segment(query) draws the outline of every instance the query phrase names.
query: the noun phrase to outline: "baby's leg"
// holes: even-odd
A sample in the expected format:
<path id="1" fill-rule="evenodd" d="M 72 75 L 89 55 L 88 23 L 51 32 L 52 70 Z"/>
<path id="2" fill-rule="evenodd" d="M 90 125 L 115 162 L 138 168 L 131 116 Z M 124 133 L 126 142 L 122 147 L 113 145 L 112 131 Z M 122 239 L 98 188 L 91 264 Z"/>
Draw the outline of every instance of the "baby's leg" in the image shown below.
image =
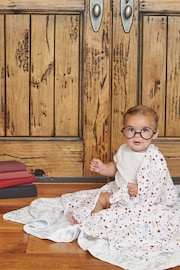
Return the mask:
<path id="1" fill-rule="evenodd" d="M 111 195 L 112 195 L 112 193 L 106 192 L 102 192 L 100 195 L 95 207 L 92 211 L 91 214 L 92 212 L 92 214 L 102 210 L 105 209 L 110 208 L 110 204 L 109 200 Z"/>
<path id="2" fill-rule="evenodd" d="M 70 221 L 72 225 L 78 224 L 77 220 L 75 219 L 72 213 L 70 215 L 69 213 L 69 217 L 68 215 Z"/>
<path id="3" fill-rule="evenodd" d="M 112 195 L 112 193 L 106 192 L 102 192 L 99 196 L 99 198 L 94 209 L 93 209 L 91 213 L 95 213 L 104 209 L 110 208 L 110 204 L 109 200 L 111 195 Z M 77 221 L 74 217 L 72 213 L 70 215 L 69 213 L 69 217 L 68 215 L 70 221 L 72 225 L 77 224 L 79 223 Z"/>

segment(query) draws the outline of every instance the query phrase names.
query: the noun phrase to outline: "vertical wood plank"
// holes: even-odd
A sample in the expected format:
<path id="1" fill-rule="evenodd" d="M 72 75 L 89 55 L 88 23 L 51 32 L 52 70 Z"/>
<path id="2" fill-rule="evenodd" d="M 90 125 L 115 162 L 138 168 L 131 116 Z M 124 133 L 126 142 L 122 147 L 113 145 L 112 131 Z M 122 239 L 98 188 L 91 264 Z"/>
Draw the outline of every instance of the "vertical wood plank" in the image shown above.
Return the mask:
<path id="1" fill-rule="evenodd" d="M 168 51 L 167 58 L 168 56 L 167 63 L 168 61 L 167 68 L 167 93 L 166 100 L 167 98 L 166 125 L 166 135 L 175 137 L 180 136 L 180 89 L 179 91 L 180 83 L 180 17 L 174 16 L 169 16 L 168 19 Z"/>
<path id="2" fill-rule="evenodd" d="M 29 52 L 29 15 L 21 15 L 6 15 L 6 75 L 6 136 L 29 136 Z"/>
<path id="3" fill-rule="evenodd" d="M 5 48 L 4 31 L 4 15 L 0 15 L 0 52 L 0 136 L 4 136 L 5 134 L 5 57 L 4 59 L 5 52 Z"/>
<path id="4" fill-rule="evenodd" d="M 142 44 L 142 65 L 141 69 L 142 79 L 142 103 L 151 107 L 156 110 L 160 118 L 159 125 L 160 136 L 165 135 L 165 112 L 166 80 L 166 52 L 167 54 L 166 45 L 166 32 L 167 20 L 166 16 L 144 16 L 143 19 Z"/>
<path id="5" fill-rule="evenodd" d="M 112 71 L 112 141 L 112 158 L 115 153 L 120 145 L 120 144 L 124 142 L 124 139 L 121 133 L 122 123 L 123 114 L 128 108 L 137 104 L 137 53 L 138 39 L 137 41 L 138 23 L 138 1 L 134 1 L 134 9 L 133 22 L 129 33 L 125 33 L 123 29 L 120 13 L 120 0 L 114 0 L 113 3 L 113 48 Z"/>
<path id="6" fill-rule="evenodd" d="M 31 36 L 32 34 L 31 43 L 31 95 L 31 136 L 54 136 L 54 15 L 32 15 L 31 20 Z"/>
<path id="7" fill-rule="evenodd" d="M 80 121 L 79 116 L 79 111 L 81 102 L 80 95 L 81 97 L 80 68 L 80 32 L 81 34 L 80 25 L 80 19 L 79 15 L 57 15 L 56 17 L 55 52 L 56 65 L 55 72 L 55 125 L 56 129 L 55 134 L 57 136 L 79 136 Z"/>
<path id="8" fill-rule="evenodd" d="M 104 1 L 104 6 L 102 20 L 100 28 L 98 32 L 94 32 L 92 28 L 89 13 L 89 1 L 86 1 L 85 13 L 84 44 L 85 48 L 84 57 L 84 105 L 85 103 L 84 112 L 84 126 L 83 128 L 84 132 L 85 154 L 84 174 L 88 175 L 93 173 L 89 171 L 89 165 L 92 158 L 97 157 L 105 161 L 109 160 L 110 146 L 110 117 L 111 99 L 110 86 L 111 56 L 111 1 Z"/>

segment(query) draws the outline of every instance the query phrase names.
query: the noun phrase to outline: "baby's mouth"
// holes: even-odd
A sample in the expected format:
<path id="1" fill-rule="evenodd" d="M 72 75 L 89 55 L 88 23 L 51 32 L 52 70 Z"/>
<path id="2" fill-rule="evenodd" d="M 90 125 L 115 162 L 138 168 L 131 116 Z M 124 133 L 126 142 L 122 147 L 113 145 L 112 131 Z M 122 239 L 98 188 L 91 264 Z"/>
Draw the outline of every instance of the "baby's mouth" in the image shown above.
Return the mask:
<path id="1" fill-rule="evenodd" d="M 136 144 L 140 144 L 142 142 L 138 141 L 135 141 L 132 143 Z"/>

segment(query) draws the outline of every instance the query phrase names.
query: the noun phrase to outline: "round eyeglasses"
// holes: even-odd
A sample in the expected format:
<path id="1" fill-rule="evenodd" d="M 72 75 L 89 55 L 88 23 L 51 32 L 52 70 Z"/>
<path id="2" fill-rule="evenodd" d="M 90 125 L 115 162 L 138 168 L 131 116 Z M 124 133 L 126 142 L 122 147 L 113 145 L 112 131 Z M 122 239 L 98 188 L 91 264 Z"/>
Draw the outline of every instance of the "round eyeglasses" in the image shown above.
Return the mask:
<path id="1" fill-rule="evenodd" d="M 136 134 L 140 134 L 140 135 L 143 139 L 148 140 L 152 138 L 153 136 L 157 131 L 158 130 L 152 130 L 151 128 L 147 127 L 142 128 L 141 131 L 137 132 L 133 127 L 129 126 L 122 128 L 121 131 L 126 138 L 129 139 L 133 138 Z"/>

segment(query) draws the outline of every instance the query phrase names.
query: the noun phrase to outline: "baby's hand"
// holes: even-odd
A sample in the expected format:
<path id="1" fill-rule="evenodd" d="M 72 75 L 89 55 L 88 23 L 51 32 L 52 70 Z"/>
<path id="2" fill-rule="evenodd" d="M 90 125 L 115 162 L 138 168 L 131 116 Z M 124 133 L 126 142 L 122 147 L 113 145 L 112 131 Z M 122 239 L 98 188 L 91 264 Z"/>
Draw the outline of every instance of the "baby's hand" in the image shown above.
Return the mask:
<path id="1" fill-rule="evenodd" d="M 138 184 L 132 183 L 128 183 L 128 187 L 127 185 L 128 188 L 128 192 L 130 196 L 131 197 L 135 197 L 138 193 Z"/>
<path id="2" fill-rule="evenodd" d="M 90 164 L 90 170 L 98 173 L 102 171 L 104 168 L 104 164 L 101 160 L 97 159 L 93 159 Z"/>

